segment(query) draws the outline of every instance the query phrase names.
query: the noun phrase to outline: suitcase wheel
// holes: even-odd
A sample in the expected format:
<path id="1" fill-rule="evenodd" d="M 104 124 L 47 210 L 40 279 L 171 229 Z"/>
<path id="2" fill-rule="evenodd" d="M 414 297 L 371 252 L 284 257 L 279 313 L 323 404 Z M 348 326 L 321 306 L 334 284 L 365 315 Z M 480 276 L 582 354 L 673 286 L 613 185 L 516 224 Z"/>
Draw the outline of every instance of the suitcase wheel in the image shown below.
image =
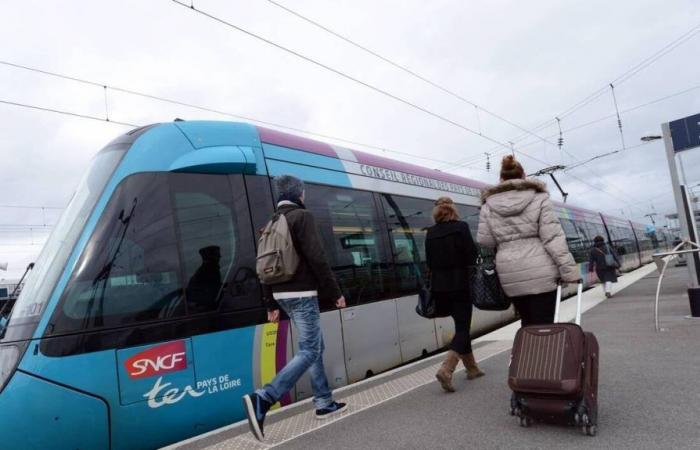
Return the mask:
<path id="1" fill-rule="evenodd" d="M 531 426 L 533 421 L 532 420 L 531 418 L 525 415 L 521 415 L 519 419 L 519 425 L 526 428 Z"/>
<path id="2" fill-rule="evenodd" d="M 581 425 L 582 433 L 589 436 L 595 436 L 597 432 L 597 427 L 591 420 L 587 413 L 585 413 L 580 416 L 580 420 L 579 425 Z"/>

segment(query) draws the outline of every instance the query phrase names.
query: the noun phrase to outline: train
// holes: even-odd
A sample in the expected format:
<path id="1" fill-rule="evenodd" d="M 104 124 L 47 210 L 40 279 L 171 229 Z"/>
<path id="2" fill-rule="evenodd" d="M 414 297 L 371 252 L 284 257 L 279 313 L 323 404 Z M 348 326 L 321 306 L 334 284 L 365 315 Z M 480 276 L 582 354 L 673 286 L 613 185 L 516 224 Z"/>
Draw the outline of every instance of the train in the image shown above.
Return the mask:
<path id="1" fill-rule="evenodd" d="M 450 195 L 475 234 L 477 229 L 482 182 L 245 123 L 179 120 L 137 128 L 115 139 L 96 154 L 36 261 L 17 300 L 0 323 L 0 410 L 5 418 L 0 424 L 2 448 L 71 449 L 149 449 L 164 446 L 244 419 L 241 396 L 270 381 L 297 350 L 291 322 L 267 323 L 260 285 L 255 274 L 256 236 L 274 212 L 274 177 L 289 173 L 306 181 L 306 206 L 315 216 L 333 269 L 348 303 L 344 310 L 321 304 L 321 323 L 326 347 L 323 359 L 332 388 L 338 388 L 444 349 L 454 332 L 450 318 L 424 319 L 415 313 L 421 270 L 425 271 L 424 239 L 436 197 Z M 602 235 L 619 252 L 625 272 L 650 261 L 652 252 L 670 246 L 670 235 L 646 232 L 645 225 L 557 202 L 555 206 L 586 287 L 598 281 L 588 271 L 588 254 L 594 235 Z M 474 311 L 473 338 L 517 319 L 514 310 L 498 312 Z M 276 407 L 312 396 L 307 376 Z M 213 277 L 196 276 L 204 265 L 215 268 Z"/>

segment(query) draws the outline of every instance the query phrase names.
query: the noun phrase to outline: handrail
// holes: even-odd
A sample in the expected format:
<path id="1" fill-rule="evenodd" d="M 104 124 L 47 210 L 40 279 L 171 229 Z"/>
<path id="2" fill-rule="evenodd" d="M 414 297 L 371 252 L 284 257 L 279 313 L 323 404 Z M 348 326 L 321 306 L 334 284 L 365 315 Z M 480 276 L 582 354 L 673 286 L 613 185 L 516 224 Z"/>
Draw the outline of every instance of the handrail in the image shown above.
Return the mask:
<path id="1" fill-rule="evenodd" d="M 654 260 L 660 273 L 659 282 L 658 280 L 656 293 L 654 315 L 655 313 L 655 328 L 656 332 L 660 332 L 659 321 L 659 305 L 661 284 L 667 267 L 670 261 L 676 258 L 678 255 L 692 253 L 696 253 L 700 252 L 700 245 L 689 240 L 685 240 L 679 244 L 670 252 L 657 253 L 652 255 Z M 677 250 L 688 245 L 696 247 L 688 250 Z M 667 256 L 671 256 L 671 258 L 663 259 Z M 661 264 L 662 259 L 664 262 Z"/>

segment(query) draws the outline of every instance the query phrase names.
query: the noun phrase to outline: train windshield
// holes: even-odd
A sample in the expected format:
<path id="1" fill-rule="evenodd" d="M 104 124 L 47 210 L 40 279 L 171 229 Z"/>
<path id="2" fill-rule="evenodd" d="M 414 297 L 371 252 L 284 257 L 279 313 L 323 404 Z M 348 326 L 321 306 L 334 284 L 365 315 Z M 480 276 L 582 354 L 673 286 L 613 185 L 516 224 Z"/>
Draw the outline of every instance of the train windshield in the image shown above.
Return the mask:
<path id="1" fill-rule="evenodd" d="M 69 204 L 61 216 L 35 263 L 34 269 L 30 273 L 12 311 L 2 339 L 4 342 L 30 338 L 41 316 L 72 251 L 107 182 L 130 144 L 115 144 L 106 147 L 94 157 L 88 171 L 80 182 Z"/>

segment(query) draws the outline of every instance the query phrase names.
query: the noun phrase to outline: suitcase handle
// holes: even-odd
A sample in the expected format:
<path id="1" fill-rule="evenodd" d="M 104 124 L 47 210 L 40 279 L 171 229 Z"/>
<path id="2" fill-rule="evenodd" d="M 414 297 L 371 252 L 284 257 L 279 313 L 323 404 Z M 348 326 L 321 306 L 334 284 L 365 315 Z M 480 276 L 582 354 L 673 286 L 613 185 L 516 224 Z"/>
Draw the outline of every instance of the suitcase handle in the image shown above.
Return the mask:
<path id="1" fill-rule="evenodd" d="M 583 280 L 578 280 L 577 287 L 577 305 L 576 310 L 575 323 L 580 326 L 581 322 L 582 304 L 582 298 Z M 562 299 L 562 284 L 561 280 L 557 280 L 557 285 L 556 298 L 554 318 L 553 322 L 558 324 L 559 320 L 560 306 Z"/>

